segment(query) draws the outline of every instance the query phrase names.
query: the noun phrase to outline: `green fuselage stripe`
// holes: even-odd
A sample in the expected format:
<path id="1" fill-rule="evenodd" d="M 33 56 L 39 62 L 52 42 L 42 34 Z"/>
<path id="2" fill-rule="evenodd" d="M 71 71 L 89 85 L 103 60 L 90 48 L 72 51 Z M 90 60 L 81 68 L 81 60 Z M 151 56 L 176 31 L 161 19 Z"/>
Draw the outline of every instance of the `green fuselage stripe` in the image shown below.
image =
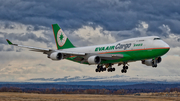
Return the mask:
<path id="1" fill-rule="evenodd" d="M 135 61 L 147 59 L 150 59 L 162 56 L 163 55 L 168 52 L 169 48 L 153 48 L 151 49 L 142 49 L 130 50 L 122 51 L 106 52 L 102 53 L 105 54 L 122 54 L 123 56 L 124 57 L 119 59 L 113 60 L 102 60 L 101 62 L 102 64 L 111 63 L 126 62 L 131 61 Z M 73 60 L 75 57 L 71 58 L 66 58 L 69 60 L 73 61 L 75 60 Z M 86 62 L 84 62 L 84 64 L 89 64 Z M 74 61 L 76 62 L 80 62 L 82 61 Z"/>

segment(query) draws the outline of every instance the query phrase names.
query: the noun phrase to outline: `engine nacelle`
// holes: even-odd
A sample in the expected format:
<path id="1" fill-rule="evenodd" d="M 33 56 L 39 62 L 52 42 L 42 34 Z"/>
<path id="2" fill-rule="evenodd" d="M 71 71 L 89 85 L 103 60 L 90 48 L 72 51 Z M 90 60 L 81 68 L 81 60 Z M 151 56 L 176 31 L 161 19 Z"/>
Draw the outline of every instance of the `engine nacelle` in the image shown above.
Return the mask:
<path id="1" fill-rule="evenodd" d="M 101 58 L 98 56 L 90 56 L 88 59 L 88 63 L 91 64 L 99 64 L 101 62 Z"/>
<path id="2" fill-rule="evenodd" d="M 59 52 L 54 52 L 50 54 L 49 58 L 51 58 L 53 60 L 59 60 L 63 59 L 63 54 Z"/>
<path id="3" fill-rule="evenodd" d="M 156 57 L 156 62 L 155 64 L 154 59 L 143 60 L 142 63 L 143 64 L 147 65 L 148 66 L 155 66 L 156 64 L 156 67 L 158 62 L 159 64 L 162 60 L 161 56 L 160 58 L 159 56 L 157 59 Z"/>
<path id="4" fill-rule="evenodd" d="M 149 60 L 144 60 L 144 63 L 142 63 L 148 66 L 152 66 L 153 64 L 153 59 L 147 59 Z"/>

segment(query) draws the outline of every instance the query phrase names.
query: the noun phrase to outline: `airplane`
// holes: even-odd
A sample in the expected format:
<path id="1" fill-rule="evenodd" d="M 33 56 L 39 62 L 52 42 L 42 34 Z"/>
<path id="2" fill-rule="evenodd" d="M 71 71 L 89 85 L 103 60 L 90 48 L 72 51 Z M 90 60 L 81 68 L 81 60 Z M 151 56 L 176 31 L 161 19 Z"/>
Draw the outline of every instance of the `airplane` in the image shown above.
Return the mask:
<path id="1" fill-rule="evenodd" d="M 157 64 L 161 62 L 162 58 L 160 57 L 165 54 L 169 51 L 170 47 L 168 44 L 163 41 L 160 37 L 156 36 L 140 37 L 127 39 L 113 43 L 109 44 L 98 45 L 82 47 L 75 47 L 64 33 L 62 29 L 60 28 L 58 24 L 52 24 L 52 28 L 54 33 L 55 42 L 57 47 L 57 49 L 47 49 L 34 47 L 15 44 L 10 41 L 6 39 L 9 45 L 12 45 L 25 48 L 29 48 L 31 50 L 29 51 L 42 52 L 43 54 L 47 54 L 47 57 L 53 60 L 61 60 L 65 59 L 79 63 L 83 64 L 92 65 L 97 65 L 97 67 L 94 72 L 101 72 L 106 71 L 111 72 L 115 71 L 115 67 L 111 67 L 116 64 L 119 66 L 123 64 L 122 68 L 123 67 L 121 71 L 122 73 L 126 73 L 128 69 L 128 63 L 130 62 L 141 61 L 142 63 L 143 64 L 148 66 L 157 67 Z"/>

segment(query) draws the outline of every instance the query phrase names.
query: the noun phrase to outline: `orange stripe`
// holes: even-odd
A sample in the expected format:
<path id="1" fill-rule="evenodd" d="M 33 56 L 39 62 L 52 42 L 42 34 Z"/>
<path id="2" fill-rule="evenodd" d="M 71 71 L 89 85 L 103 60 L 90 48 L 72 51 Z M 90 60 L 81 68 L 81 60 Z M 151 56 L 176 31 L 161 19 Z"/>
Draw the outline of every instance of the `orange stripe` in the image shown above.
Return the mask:
<path id="1" fill-rule="evenodd" d="M 72 57 L 76 57 L 74 56 L 70 56 L 70 58 Z"/>
<path id="2" fill-rule="evenodd" d="M 54 37 L 57 48 L 58 50 L 57 42 L 55 36 L 54 29 L 53 29 L 53 25 L 50 26 L 52 26 Z"/>
<path id="3" fill-rule="evenodd" d="M 98 54 L 101 54 L 111 53 L 122 52 L 132 51 L 145 50 L 158 49 L 170 49 L 170 47 L 165 47 L 161 48 L 153 48 L 141 49 L 128 50 L 118 51 L 108 52 L 104 52 Z"/>

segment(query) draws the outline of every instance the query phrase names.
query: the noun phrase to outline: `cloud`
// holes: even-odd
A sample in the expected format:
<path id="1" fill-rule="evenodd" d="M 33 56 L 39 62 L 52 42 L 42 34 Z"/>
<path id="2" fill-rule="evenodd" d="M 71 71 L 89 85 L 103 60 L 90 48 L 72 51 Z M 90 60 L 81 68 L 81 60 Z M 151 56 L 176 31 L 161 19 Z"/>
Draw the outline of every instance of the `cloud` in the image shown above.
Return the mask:
<path id="1" fill-rule="evenodd" d="M 46 39 L 42 37 L 38 37 L 33 33 L 17 33 L 19 34 L 15 33 L 11 33 L 7 34 L 7 33 L 3 36 L 5 37 L 9 38 L 8 37 L 14 40 L 24 41 L 28 41 L 29 39 L 33 40 L 37 42 L 40 42 L 49 43 L 49 40 Z"/>
<path id="2" fill-rule="evenodd" d="M 5 41 L 4 37 L 0 37 L 0 44 L 6 44 L 6 41 Z"/>
<path id="3" fill-rule="evenodd" d="M 111 43 L 125 39 L 143 36 L 150 36 L 155 35 L 159 36 L 172 47 L 166 56 L 164 56 L 162 63 L 160 63 L 156 69 L 143 65 L 139 62 L 130 63 L 130 69 L 128 70 L 128 74 L 123 74 L 132 77 L 142 77 L 145 75 L 149 76 L 158 74 L 159 75 L 173 75 L 173 71 L 176 75 L 180 69 L 177 69 L 179 65 L 179 54 L 180 46 L 179 42 L 180 38 L 180 32 L 179 28 L 180 24 L 179 18 L 180 10 L 179 12 L 180 0 L 175 0 L 170 2 L 167 0 L 154 0 L 150 1 L 138 0 L 99 0 L 95 1 L 89 0 L 79 0 L 75 1 L 69 0 L 62 1 L 54 0 L 33 0 L 29 1 L 19 0 L 2 0 L 0 7 L 0 72 L 0 81 L 7 80 L 11 81 L 31 79 L 32 78 L 59 78 L 70 75 L 73 77 L 86 75 L 89 76 L 93 75 L 96 76 L 110 76 L 119 74 L 122 67 L 119 68 L 115 65 L 117 71 L 110 73 L 105 72 L 101 73 L 95 73 L 96 66 L 83 65 L 65 60 L 56 62 L 48 59 L 44 54 L 32 52 L 27 50 L 16 47 L 12 47 L 8 45 L 5 39 L 7 38 L 11 40 L 15 43 L 37 47 L 56 49 L 54 38 L 51 26 L 50 25 L 57 22 L 75 46 L 82 46 L 102 44 Z"/>
<path id="4" fill-rule="evenodd" d="M 97 66 L 80 65 L 82 64 L 75 63 L 68 61 L 63 60 L 58 62 L 52 61 L 46 58 L 47 57 L 38 53 L 30 52 L 28 50 L 24 50 L 19 53 L 15 52 L 9 53 L 5 51 L 2 53 L 0 55 L 2 62 L 5 64 L 0 68 L 2 76 L 3 75 L 7 75 L 5 76 L 11 80 L 10 78 L 16 77 L 18 77 L 13 79 L 15 80 L 19 80 L 18 78 L 26 77 L 27 79 L 25 80 L 29 79 L 37 77 L 43 77 L 43 78 L 47 77 L 54 78 L 58 76 L 66 76 L 70 74 L 72 75 L 70 76 L 83 76 L 81 75 L 89 76 L 89 74 L 99 76 L 97 75 L 103 76 L 101 75 L 111 76 L 115 74 L 119 74 L 121 69 L 122 68 L 118 68 L 117 71 L 112 74 L 110 74 L 107 72 L 101 74 L 97 74 L 94 70 Z M 143 21 L 141 21 L 137 23 L 136 27 L 132 28 L 131 30 L 113 31 L 109 31 L 100 26 L 93 27 L 90 25 L 94 23 L 89 23 L 89 25 L 86 25 L 76 30 L 66 30 L 64 31 L 70 39 L 72 39 L 73 43 L 82 46 L 99 44 L 115 42 L 122 39 L 139 36 L 146 36 L 150 34 L 152 34 L 152 32 L 148 31 L 149 25 L 149 24 Z M 174 54 L 178 53 L 179 48 L 171 48 L 172 52 L 170 53 L 170 57 L 165 59 L 165 62 L 162 62 L 163 66 L 161 66 L 156 69 L 143 65 L 139 62 L 134 63 L 130 63 L 130 67 L 134 67 L 128 70 L 128 76 L 133 77 L 139 74 L 140 73 L 142 74 L 138 76 L 142 78 L 142 75 L 151 75 L 152 73 L 156 73 L 160 75 L 167 74 L 171 74 L 173 71 L 173 69 L 168 70 L 168 63 L 169 59 L 172 59 Z M 48 28 L 44 31 L 40 31 L 43 29 L 33 30 L 35 26 L 31 26 L 21 25 L 27 27 L 21 27 L 26 30 L 25 31 L 27 30 L 33 33 L 29 33 L 22 34 L 18 33 L 19 36 L 14 35 L 16 34 L 10 33 L 17 28 L 20 28 L 15 24 L 14 29 L 11 29 L 12 31 L 8 28 L 10 32 L 6 34 L 8 38 L 9 37 L 11 36 L 13 41 L 14 40 L 20 42 L 22 41 L 26 43 L 29 43 L 33 45 L 38 46 L 45 45 L 45 41 L 41 41 L 37 44 L 36 40 L 38 40 L 39 36 L 42 36 L 39 34 L 43 34 L 44 36 L 51 36 L 46 32 L 50 32 Z M 158 28 L 165 31 L 162 31 L 162 33 L 169 33 L 165 35 L 169 35 L 172 34 L 170 29 L 167 25 L 163 25 Z M 164 39 L 171 39 L 174 37 L 164 37 Z M 163 68 L 161 68 L 165 65 L 167 67 Z M 6 35 L 4 34 L 0 34 L 4 36 Z M 17 50 L 18 52 L 18 48 L 14 48 Z M 178 58 L 175 64 L 177 64 Z M 50 75 L 45 75 L 48 73 Z M 4 78 L 0 79 L 2 80 L 6 78 Z M 33 40 L 28 40 L 28 39 L 32 39 Z M 158 73 L 161 71 L 161 74 Z M 52 31 L 51 34 L 53 36 Z M 36 34 L 32 34 L 34 33 L 38 33 Z M 6 61 L 6 63 L 3 62 L 4 61 Z M 175 67 L 178 65 L 174 65 Z M 28 75 L 33 75 L 33 77 L 32 76 Z M 115 67 L 117 67 L 116 64 Z M 170 30 L 165 30 L 168 29 Z M 25 35 L 28 34 L 30 35 Z"/>
<path id="5" fill-rule="evenodd" d="M 48 0 L 44 1 L 42 0 L 34 1 L 28 2 L 30 1 L 18 0 L 12 0 L 8 1 L 4 0 L 0 5 L 0 19 L 5 21 L 9 21 L 21 23 L 29 25 L 33 25 L 50 27 L 51 23 L 58 23 L 66 29 L 77 29 L 83 26 L 89 24 L 86 22 L 93 22 L 95 26 L 98 25 L 102 26 L 105 29 L 110 31 L 127 30 L 134 28 L 139 21 L 143 21 L 148 22 L 150 26 L 148 30 L 153 31 L 159 31 L 158 26 L 163 25 L 161 24 L 169 25 L 173 33 L 178 33 L 180 32 L 178 28 L 180 24 L 179 17 L 179 12 L 178 8 L 179 8 L 180 1 L 176 0 L 169 2 L 168 0 L 150 1 L 136 0 L 138 1 L 130 0 L 113 0 L 115 1 L 101 0 L 94 1 L 88 0 L 84 1 L 82 0 L 74 1 L 70 0 L 62 1 L 53 0 L 49 1 Z"/>
<path id="6" fill-rule="evenodd" d="M 47 45 L 47 46 L 43 48 L 47 48 L 46 47 L 52 48 L 54 43 L 54 38 L 52 33 L 52 31 L 53 30 L 49 30 L 49 28 L 42 26 L 36 26 L 20 24 L 21 23 L 10 22 L 6 21 L 8 22 L 2 21 L 0 19 L 0 25 L 1 23 L 0 30 L 0 41 L 1 51 L 10 51 L 15 50 L 11 47 L 12 48 L 7 48 L 6 44 L 7 45 L 8 44 L 6 40 L 7 39 L 11 40 L 14 44 L 14 42 L 16 43 L 17 42 L 17 44 L 22 44 L 19 42 L 18 41 L 28 42 L 29 40 L 33 40 L 35 42 L 43 43 Z M 33 44 L 28 44 L 32 46 L 32 45 L 34 46 Z M 20 51 L 19 49 L 15 51 Z M 49 33 L 50 31 L 51 31 L 51 33 Z"/>
<path id="7" fill-rule="evenodd" d="M 89 26 L 82 26 L 84 27 L 80 28 L 79 29 L 74 31 L 73 34 L 77 35 L 77 36 L 82 39 L 79 41 L 83 41 L 86 42 L 86 46 L 87 44 L 90 45 L 95 45 L 100 44 L 111 43 L 116 42 L 115 36 L 114 38 L 110 33 L 109 34 L 106 30 L 105 32 L 101 26 L 97 26 L 96 28 L 93 28 Z"/>

